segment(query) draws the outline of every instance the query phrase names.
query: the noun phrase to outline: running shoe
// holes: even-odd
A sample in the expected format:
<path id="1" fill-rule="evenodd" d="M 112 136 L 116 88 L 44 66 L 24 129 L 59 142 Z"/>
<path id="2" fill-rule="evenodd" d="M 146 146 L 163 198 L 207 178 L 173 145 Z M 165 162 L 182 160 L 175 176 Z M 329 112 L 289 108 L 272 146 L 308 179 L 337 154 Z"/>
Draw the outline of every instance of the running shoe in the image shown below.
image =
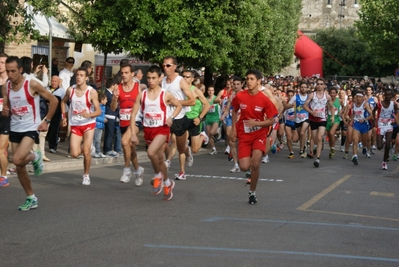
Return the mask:
<path id="1" fill-rule="evenodd" d="M 382 170 L 388 170 L 388 167 L 386 162 L 382 162 Z"/>
<path id="2" fill-rule="evenodd" d="M 175 180 L 186 180 L 186 174 L 183 172 L 178 173 L 180 174 L 175 174 Z"/>
<path id="3" fill-rule="evenodd" d="M 367 151 L 367 148 L 365 147 L 363 147 L 362 152 L 363 155 L 366 155 Z"/>
<path id="4" fill-rule="evenodd" d="M 371 158 L 370 152 L 367 151 L 366 156 L 367 158 Z"/>
<path id="5" fill-rule="evenodd" d="M 329 152 L 328 156 L 330 159 L 334 158 L 335 153 L 335 149 L 333 148 L 332 148 L 330 150 L 330 154 Z"/>
<path id="6" fill-rule="evenodd" d="M 228 159 L 229 162 L 233 161 L 233 158 L 231 154 L 229 154 L 227 159 Z"/>
<path id="7" fill-rule="evenodd" d="M 225 155 L 229 155 L 230 153 L 230 146 L 227 146 L 224 152 Z"/>
<path id="8" fill-rule="evenodd" d="M 306 158 L 307 157 L 307 153 L 304 151 L 300 154 L 300 158 Z"/>
<path id="9" fill-rule="evenodd" d="M 397 155 L 395 154 L 392 155 L 392 160 L 395 161 L 397 161 Z"/>
<path id="10" fill-rule="evenodd" d="M 37 158 L 33 160 L 32 161 L 35 176 L 40 176 L 43 170 L 43 160 L 41 151 L 36 151 L 35 153 L 37 154 Z"/>
<path id="11" fill-rule="evenodd" d="M 5 187 L 9 186 L 9 182 L 7 178 L 8 177 L 0 176 L 0 187 Z"/>
<path id="12" fill-rule="evenodd" d="M 220 140 L 221 138 L 221 129 L 219 126 L 217 129 L 217 140 Z"/>
<path id="13" fill-rule="evenodd" d="M 113 157 L 117 157 L 118 155 L 119 154 L 115 151 L 109 151 L 105 154 L 108 156 Z"/>
<path id="14" fill-rule="evenodd" d="M 209 142 L 209 138 L 205 132 L 204 131 L 200 133 L 201 134 L 199 135 L 204 137 L 203 142 L 204 145 L 207 145 Z"/>
<path id="15" fill-rule="evenodd" d="M 279 152 L 284 148 L 284 144 L 282 143 L 281 142 L 277 148 L 277 152 Z"/>
<path id="16" fill-rule="evenodd" d="M 312 151 L 311 153 L 307 154 L 307 157 L 310 158 L 314 158 L 314 155 Z"/>
<path id="17" fill-rule="evenodd" d="M 351 160 L 353 160 L 351 161 L 355 164 L 353 165 L 358 165 L 358 157 L 355 155 L 354 155 Z"/>
<path id="18" fill-rule="evenodd" d="M 288 156 L 288 158 L 292 159 L 293 157 L 294 159 L 295 155 L 292 151 Z"/>
<path id="19" fill-rule="evenodd" d="M 267 154 L 266 156 L 262 157 L 262 161 L 260 162 L 265 163 L 269 163 L 269 158 Z"/>
<path id="20" fill-rule="evenodd" d="M 313 164 L 316 168 L 319 167 L 320 164 L 320 160 L 318 159 L 316 159 Z"/>
<path id="21" fill-rule="evenodd" d="M 90 178 L 88 174 L 84 174 L 83 176 L 82 185 L 84 185 L 89 186 L 91 183 Z"/>
<path id="22" fill-rule="evenodd" d="M 194 159 L 192 153 L 190 145 L 188 148 L 188 156 L 186 158 L 186 164 L 188 167 L 192 167 L 194 162 Z"/>
<path id="23" fill-rule="evenodd" d="M 135 185 L 138 187 L 142 185 L 143 183 L 143 179 L 144 169 L 143 167 L 139 167 L 135 172 L 136 179 L 135 180 Z"/>
<path id="24" fill-rule="evenodd" d="M 153 189 L 152 187 L 152 192 L 154 195 L 158 195 L 162 190 L 163 184 L 163 178 L 162 176 L 160 177 L 155 177 L 152 179 L 152 183 Z"/>
<path id="25" fill-rule="evenodd" d="M 163 187 L 164 191 L 164 201 L 168 201 L 172 199 L 173 195 L 173 189 L 175 185 L 175 182 L 172 180 L 169 181 L 171 182 L 170 186 L 165 186 Z"/>
<path id="26" fill-rule="evenodd" d="M 251 193 L 250 191 L 249 196 L 249 201 L 248 203 L 252 205 L 256 204 L 257 202 L 257 198 L 255 194 L 256 193 Z"/>
<path id="27" fill-rule="evenodd" d="M 273 143 L 270 148 L 270 151 L 273 153 L 271 154 L 275 154 L 277 151 L 277 147 L 275 143 Z"/>
<path id="28" fill-rule="evenodd" d="M 169 169 L 171 165 L 171 161 L 169 160 L 165 160 L 166 169 L 169 170 Z"/>
<path id="29" fill-rule="evenodd" d="M 343 157 L 343 159 L 348 159 L 349 158 L 349 154 L 346 152 Z"/>
<path id="30" fill-rule="evenodd" d="M 214 147 L 214 150 L 213 148 L 209 154 L 212 155 L 216 155 L 217 153 L 217 151 Z"/>
<path id="31" fill-rule="evenodd" d="M 56 153 L 56 149 L 49 149 L 49 152 L 55 154 Z"/>
<path id="32" fill-rule="evenodd" d="M 315 145 L 313 149 L 313 154 L 315 155 L 317 152 L 317 145 Z"/>
<path id="33" fill-rule="evenodd" d="M 249 169 L 247 172 L 246 170 L 246 175 L 245 173 L 246 178 L 250 178 L 251 177 L 251 173 Z"/>
<path id="34" fill-rule="evenodd" d="M 240 168 L 238 166 L 234 166 L 230 171 L 230 173 L 233 173 L 240 172 Z"/>
<path id="35" fill-rule="evenodd" d="M 358 145 L 359 148 L 362 148 L 363 146 L 362 142 L 359 142 Z"/>
<path id="36" fill-rule="evenodd" d="M 22 211 L 27 211 L 31 209 L 34 209 L 38 207 L 38 200 L 37 198 L 27 197 L 25 203 L 17 208 Z"/>
<path id="37" fill-rule="evenodd" d="M 374 146 L 371 146 L 370 151 L 371 149 L 371 154 L 375 154 L 374 150 L 375 151 L 377 149 L 376 146 L 372 145 Z"/>
<path id="38" fill-rule="evenodd" d="M 131 177 L 131 171 L 130 166 L 129 168 L 125 168 L 123 169 L 123 173 L 120 179 L 120 182 L 123 183 L 128 183 L 130 181 Z"/>
<path id="39" fill-rule="evenodd" d="M 340 152 L 344 152 L 344 146 L 340 146 Z"/>

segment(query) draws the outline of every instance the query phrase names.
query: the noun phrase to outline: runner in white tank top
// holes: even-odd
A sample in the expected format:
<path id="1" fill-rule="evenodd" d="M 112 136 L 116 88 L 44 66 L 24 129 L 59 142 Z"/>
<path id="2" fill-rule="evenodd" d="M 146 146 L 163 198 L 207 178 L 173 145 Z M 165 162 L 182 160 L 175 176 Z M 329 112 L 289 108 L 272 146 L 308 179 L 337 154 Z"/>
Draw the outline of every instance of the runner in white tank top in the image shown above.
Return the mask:
<path id="1" fill-rule="evenodd" d="M 76 159 L 82 152 L 84 157 L 83 163 L 84 167 L 84 171 L 82 185 L 90 185 L 91 181 L 90 180 L 89 174 L 91 162 L 91 153 L 90 151 L 93 141 L 95 126 L 95 118 L 101 114 L 97 91 L 87 84 L 86 81 L 88 78 L 88 72 L 86 68 L 80 67 L 76 72 L 76 84 L 68 88 L 61 104 L 62 120 L 63 127 L 67 126 L 66 109 L 66 105 L 70 100 L 69 117 L 69 122 L 71 125 L 70 148 L 70 155 Z M 83 147 L 81 145 L 83 139 Z"/>
<path id="2" fill-rule="evenodd" d="M 39 131 L 47 131 L 49 122 L 50 122 L 58 104 L 56 98 L 39 83 L 37 81 L 26 79 L 22 76 L 22 62 L 17 56 L 9 56 L 6 61 L 6 68 L 9 79 L 5 86 L 2 86 L 3 104 L 2 114 L 5 118 L 11 116 L 11 126 L 9 139 L 10 139 L 13 156 L 13 162 L 16 166 L 19 180 L 27 196 L 25 203 L 19 207 L 19 210 L 26 211 L 38 207 L 38 200 L 33 191 L 31 182 L 26 169 L 26 165 L 31 161 L 33 165 L 35 175 L 38 176 L 43 172 L 43 166 L 42 155 L 40 151 L 32 153 L 30 151 L 34 143 L 39 143 Z M 49 108 L 46 118 L 42 121 L 40 116 L 39 107 L 39 98 L 40 96 L 49 102 Z"/>

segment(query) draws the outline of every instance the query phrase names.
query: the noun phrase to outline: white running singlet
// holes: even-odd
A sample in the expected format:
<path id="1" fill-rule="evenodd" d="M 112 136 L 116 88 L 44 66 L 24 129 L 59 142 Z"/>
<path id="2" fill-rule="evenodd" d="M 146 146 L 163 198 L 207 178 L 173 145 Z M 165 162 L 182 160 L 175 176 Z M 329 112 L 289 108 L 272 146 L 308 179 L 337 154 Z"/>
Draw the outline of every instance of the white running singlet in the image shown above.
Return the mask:
<path id="1" fill-rule="evenodd" d="M 167 77 L 164 77 L 162 81 L 162 88 L 171 93 L 175 96 L 176 99 L 181 100 L 185 100 L 186 97 L 184 93 L 181 89 L 180 84 L 181 79 L 184 79 L 180 76 L 177 76 L 171 83 L 167 83 Z M 180 112 L 175 118 L 176 119 L 180 119 L 184 117 L 185 113 L 185 112 L 190 110 L 190 107 L 185 107 L 184 105 L 182 109 Z M 172 114 L 175 108 L 174 106 L 168 106 L 168 115 Z"/>
<path id="2" fill-rule="evenodd" d="M 70 99 L 69 116 L 69 122 L 71 126 L 82 126 L 90 124 L 95 123 L 96 119 L 94 118 L 85 118 L 81 115 L 85 110 L 86 112 L 87 113 L 93 113 L 94 111 L 94 106 L 90 101 L 90 91 L 94 89 L 90 86 L 88 86 L 86 90 L 81 97 L 77 96 L 75 91 L 76 89 L 76 84 L 71 87 Z"/>
<path id="3" fill-rule="evenodd" d="M 159 94 L 155 100 L 151 100 L 147 97 L 148 89 L 143 91 L 142 96 L 141 111 L 143 115 L 143 127 L 158 127 L 166 125 L 167 113 L 167 107 L 164 98 L 166 90 L 162 88 Z"/>

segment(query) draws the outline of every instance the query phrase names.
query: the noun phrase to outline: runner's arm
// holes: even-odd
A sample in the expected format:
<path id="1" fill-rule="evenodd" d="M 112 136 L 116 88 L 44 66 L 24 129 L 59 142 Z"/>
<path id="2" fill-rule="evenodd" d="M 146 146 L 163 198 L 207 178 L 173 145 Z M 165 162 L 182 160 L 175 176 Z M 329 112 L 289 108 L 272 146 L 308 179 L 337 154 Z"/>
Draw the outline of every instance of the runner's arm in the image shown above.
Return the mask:
<path id="1" fill-rule="evenodd" d="M 135 135 L 137 135 L 136 130 L 136 126 L 135 128 L 136 119 L 135 121 L 139 108 L 141 107 L 142 93 L 141 91 L 137 96 L 133 107 L 132 110 L 130 118 L 130 126 L 129 126 L 131 130 L 132 136 Z"/>
<path id="2" fill-rule="evenodd" d="M 169 92 L 166 92 L 165 97 L 165 101 L 167 105 L 171 105 L 175 106 L 174 112 L 172 113 L 170 117 L 167 118 L 167 124 L 170 128 L 173 123 L 173 121 L 172 116 L 174 118 L 175 117 L 179 114 L 182 108 L 182 106 L 179 100 L 174 97 L 174 95 Z"/>
<path id="3" fill-rule="evenodd" d="M 200 114 L 199 113 L 199 118 L 201 121 L 204 120 L 204 119 L 210 108 L 210 104 L 209 103 L 200 89 L 195 89 L 194 92 L 195 92 L 195 96 L 201 101 L 202 105 L 202 110 Z"/>
<path id="4" fill-rule="evenodd" d="M 196 99 L 194 95 L 193 91 L 191 91 L 190 86 L 184 79 L 181 79 L 180 82 L 180 87 L 183 92 L 185 95 L 187 99 L 183 100 L 180 100 L 182 106 L 191 106 L 195 105 L 195 101 Z"/>
<path id="5" fill-rule="evenodd" d="M 6 91 L 6 84 L 4 84 L 1 88 L 2 93 L 3 97 L 3 106 L 2 115 L 5 117 L 9 117 L 10 115 L 10 107 L 8 97 L 8 95 Z"/>
<path id="6" fill-rule="evenodd" d="M 90 98 L 91 102 L 94 106 L 94 112 L 92 113 L 86 113 L 86 117 L 89 118 L 94 118 L 101 115 L 102 110 L 101 112 L 100 104 L 98 98 L 98 94 L 96 90 L 91 90 L 90 93 Z"/>

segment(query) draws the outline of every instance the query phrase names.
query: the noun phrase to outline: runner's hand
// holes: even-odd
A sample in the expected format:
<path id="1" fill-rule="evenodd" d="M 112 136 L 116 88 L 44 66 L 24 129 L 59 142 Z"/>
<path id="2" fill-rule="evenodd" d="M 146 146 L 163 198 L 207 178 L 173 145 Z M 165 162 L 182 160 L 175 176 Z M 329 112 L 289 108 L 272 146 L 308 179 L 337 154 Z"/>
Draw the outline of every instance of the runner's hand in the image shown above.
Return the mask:
<path id="1" fill-rule="evenodd" d="M 136 134 L 132 134 L 131 137 L 131 142 L 136 145 L 139 143 L 139 140 Z"/>

